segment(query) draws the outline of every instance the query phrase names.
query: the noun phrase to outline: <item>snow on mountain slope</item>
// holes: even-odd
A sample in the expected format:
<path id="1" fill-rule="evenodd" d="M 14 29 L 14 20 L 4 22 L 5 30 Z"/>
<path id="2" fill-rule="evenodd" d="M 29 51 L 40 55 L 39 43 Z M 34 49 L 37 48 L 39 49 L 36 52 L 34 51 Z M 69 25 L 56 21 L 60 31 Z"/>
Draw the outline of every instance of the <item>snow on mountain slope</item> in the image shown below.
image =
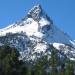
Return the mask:
<path id="1" fill-rule="evenodd" d="M 74 48 L 64 44 L 60 43 L 53 43 L 53 46 L 60 52 L 65 53 L 63 54 L 67 55 L 67 59 L 68 58 L 71 60 L 75 60 L 75 49 Z"/>
<path id="2" fill-rule="evenodd" d="M 6 43 L 10 44 L 10 45 L 15 47 L 19 50 L 21 55 L 20 58 L 20 59 L 29 60 L 35 60 L 37 56 L 38 59 L 39 57 L 45 55 L 49 55 L 50 57 L 51 51 L 49 49 L 51 44 L 53 44 L 54 47 L 59 51 L 60 51 L 65 54 L 68 58 L 72 59 L 75 58 L 75 51 L 74 46 L 75 48 L 75 43 L 69 36 L 54 25 L 53 22 L 47 15 L 43 10 L 40 5 L 37 5 L 35 6 L 30 10 L 25 18 L 24 18 L 19 22 L 17 22 L 5 28 L 1 29 L 0 30 L 0 43 L 6 44 Z"/>

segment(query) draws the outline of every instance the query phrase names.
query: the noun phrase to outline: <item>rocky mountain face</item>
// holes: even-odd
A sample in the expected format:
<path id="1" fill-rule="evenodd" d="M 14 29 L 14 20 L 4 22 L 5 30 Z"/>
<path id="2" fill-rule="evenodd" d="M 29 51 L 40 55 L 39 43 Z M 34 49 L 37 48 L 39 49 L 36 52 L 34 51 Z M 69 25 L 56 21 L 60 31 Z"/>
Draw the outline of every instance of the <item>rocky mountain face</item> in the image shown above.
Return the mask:
<path id="1" fill-rule="evenodd" d="M 53 22 L 49 16 L 43 11 L 42 7 L 39 4 L 35 6 L 28 12 L 27 16 L 22 19 L 20 20 L 22 21 L 20 21 L 8 26 L 8 27 L 1 29 L 0 30 L 0 45 L 2 45 L 6 44 L 12 46 L 10 47 L 14 47 L 18 49 L 20 53 L 21 54 L 19 58 L 20 60 L 29 61 L 34 61 L 41 57 L 45 55 L 48 55 L 50 59 L 51 52 L 50 47 L 52 44 L 53 46 L 53 47 L 57 49 L 59 55 L 63 56 L 62 57 L 64 56 L 70 59 L 71 60 L 75 60 L 75 41 L 72 40 L 69 35 L 68 35 L 55 26 Z"/>

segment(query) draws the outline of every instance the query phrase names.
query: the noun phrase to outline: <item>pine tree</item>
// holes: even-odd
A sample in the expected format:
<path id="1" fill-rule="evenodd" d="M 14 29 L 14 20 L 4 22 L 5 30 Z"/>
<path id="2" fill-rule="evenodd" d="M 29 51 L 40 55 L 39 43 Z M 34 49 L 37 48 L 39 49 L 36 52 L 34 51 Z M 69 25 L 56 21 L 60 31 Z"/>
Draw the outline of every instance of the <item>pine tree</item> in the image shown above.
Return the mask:
<path id="1" fill-rule="evenodd" d="M 58 59 L 57 51 L 51 44 L 51 53 L 50 66 L 52 67 L 51 74 L 52 75 L 57 75 L 57 71 Z"/>
<path id="2" fill-rule="evenodd" d="M 34 72 L 35 70 L 35 75 L 47 75 L 45 68 L 46 64 L 47 66 L 48 61 L 47 60 L 47 56 L 43 56 L 42 58 L 38 59 L 35 65 L 35 66 L 34 70 L 35 68 Z"/>
<path id="3" fill-rule="evenodd" d="M 65 75 L 74 75 L 74 65 L 72 61 L 71 63 L 70 59 L 66 64 L 66 70 Z"/>

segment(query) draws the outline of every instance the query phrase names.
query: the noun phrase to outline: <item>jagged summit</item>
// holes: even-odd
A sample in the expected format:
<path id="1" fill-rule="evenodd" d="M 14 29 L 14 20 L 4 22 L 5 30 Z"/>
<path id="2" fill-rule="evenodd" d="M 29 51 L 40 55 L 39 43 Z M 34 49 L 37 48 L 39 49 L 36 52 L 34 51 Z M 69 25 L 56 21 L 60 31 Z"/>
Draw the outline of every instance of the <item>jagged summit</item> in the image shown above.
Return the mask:
<path id="1" fill-rule="evenodd" d="M 28 14 L 35 13 L 39 12 L 42 11 L 42 8 L 40 4 L 35 5 L 31 10 L 29 10 Z M 36 11 L 37 12 L 35 12 L 35 11 Z"/>
<path id="2" fill-rule="evenodd" d="M 42 8 L 40 4 L 38 4 L 32 8 L 28 13 L 27 15 L 29 18 L 33 18 L 35 21 L 39 21 L 41 18 L 42 17 L 46 18 L 46 19 L 50 20 L 50 19 L 47 15 Z M 52 20 L 51 19 L 51 21 L 52 21 Z"/>
<path id="3" fill-rule="evenodd" d="M 35 6 L 28 12 L 28 16 L 34 18 L 35 20 L 39 19 L 42 12 L 42 9 L 40 4 L 39 4 Z"/>

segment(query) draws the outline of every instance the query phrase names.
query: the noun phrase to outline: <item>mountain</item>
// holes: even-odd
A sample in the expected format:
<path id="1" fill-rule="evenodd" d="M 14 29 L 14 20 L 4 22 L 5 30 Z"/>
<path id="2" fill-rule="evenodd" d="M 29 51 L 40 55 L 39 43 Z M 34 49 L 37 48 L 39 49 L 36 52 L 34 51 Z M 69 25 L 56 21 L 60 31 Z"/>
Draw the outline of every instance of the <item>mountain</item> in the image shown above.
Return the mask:
<path id="1" fill-rule="evenodd" d="M 24 17 L 24 18 L 17 22 L 12 24 L 5 28 L 1 29 L 0 30 L 0 45 L 8 44 L 9 45 L 12 47 L 14 47 L 18 49 L 20 53 L 20 57 L 18 58 L 21 60 L 28 61 L 32 60 L 30 61 L 34 61 L 41 57 L 45 55 L 48 55 L 50 58 L 51 52 L 50 47 L 52 44 L 54 48 L 56 48 L 59 54 L 59 55 L 69 58 L 71 60 L 75 60 L 75 43 L 68 34 L 65 33 L 57 27 L 56 27 L 51 19 L 44 11 L 41 6 L 42 5 L 37 4 L 39 5 L 34 6 L 28 13 L 27 16 Z"/>

